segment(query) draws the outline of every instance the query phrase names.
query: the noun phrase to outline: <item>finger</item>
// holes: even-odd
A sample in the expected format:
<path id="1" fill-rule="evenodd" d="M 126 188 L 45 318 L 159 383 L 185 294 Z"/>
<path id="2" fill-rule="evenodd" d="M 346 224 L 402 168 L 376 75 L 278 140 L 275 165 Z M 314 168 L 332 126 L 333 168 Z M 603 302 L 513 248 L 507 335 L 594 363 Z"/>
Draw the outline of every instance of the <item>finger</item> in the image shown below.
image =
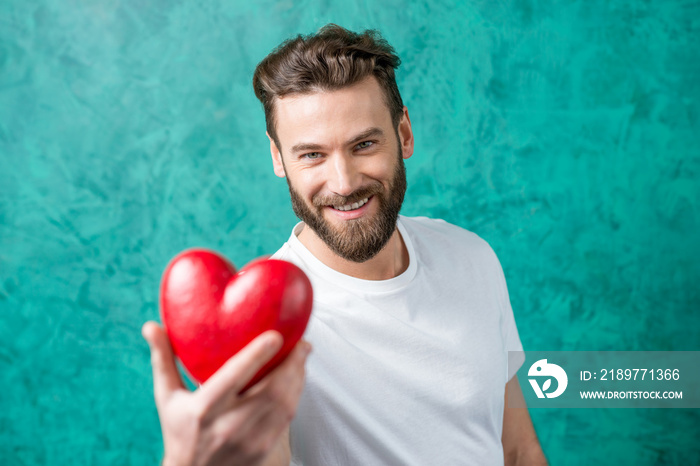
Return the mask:
<path id="1" fill-rule="evenodd" d="M 307 358 L 311 351 L 311 345 L 304 341 L 298 343 L 288 358 L 277 368 L 278 372 L 271 373 L 270 382 L 273 397 L 277 397 L 284 406 L 293 413 L 303 390 L 305 378 L 305 365 Z"/>
<path id="2" fill-rule="evenodd" d="M 241 399 L 243 406 L 257 410 L 260 418 L 267 415 L 270 410 L 263 410 L 263 406 L 271 407 L 272 409 L 281 413 L 282 417 L 288 416 L 290 420 L 295 411 L 304 386 L 305 374 L 305 362 L 311 347 L 307 342 L 299 342 L 292 352 L 281 365 L 276 368 L 243 395 Z M 252 416 L 250 421 L 256 421 Z"/>
<path id="3" fill-rule="evenodd" d="M 257 384 L 249 390 L 245 392 L 245 396 L 255 396 L 262 391 L 267 390 L 269 385 L 280 383 L 279 381 L 282 380 L 281 384 L 283 387 L 286 382 L 295 379 L 299 379 L 303 381 L 304 369 L 305 362 L 311 350 L 311 345 L 307 342 L 302 340 L 298 342 L 295 347 L 280 365 L 275 368 Z"/>
<path id="4" fill-rule="evenodd" d="M 308 343 L 300 342 L 284 363 L 277 368 L 254 387 L 255 394 L 248 395 L 247 391 L 242 405 L 238 409 L 229 412 L 231 421 L 236 423 L 241 432 L 245 432 L 251 442 L 262 441 L 264 445 L 276 440 L 289 426 L 296 412 L 304 388 L 305 372 L 304 366 L 310 347 Z"/>
<path id="5" fill-rule="evenodd" d="M 157 406 L 162 406 L 166 401 L 171 393 L 179 389 L 185 389 L 176 365 L 173 352 L 165 330 L 155 322 L 149 321 L 144 324 L 142 328 L 142 335 L 149 345 L 151 354 L 151 361 L 153 372 L 154 395 Z"/>
<path id="6" fill-rule="evenodd" d="M 243 387 L 255 376 L 259 370 L 277 354 L 283 343 L 282 335 L 275 331 L 267 331 L 257 337 L 231 358 L 208 379 L 197 391 L 205 404 L 212 406 L 221 398 L 230 393 L 238 394 Z"/>
<path id="7" fill-rule="evenodd" d="M 239 402 L 235 409 L 231 409 L 218 417 L 217 422 L 222 430 L 230 430 L 253 441 L 258 441 L 261 437 L 276 438 L 288 427 L 296 411 L 304 385 L 304 364 L 310 348 L 309 344 L 305 342 L 300 342 L 284 362 L 239 398 Z"/>

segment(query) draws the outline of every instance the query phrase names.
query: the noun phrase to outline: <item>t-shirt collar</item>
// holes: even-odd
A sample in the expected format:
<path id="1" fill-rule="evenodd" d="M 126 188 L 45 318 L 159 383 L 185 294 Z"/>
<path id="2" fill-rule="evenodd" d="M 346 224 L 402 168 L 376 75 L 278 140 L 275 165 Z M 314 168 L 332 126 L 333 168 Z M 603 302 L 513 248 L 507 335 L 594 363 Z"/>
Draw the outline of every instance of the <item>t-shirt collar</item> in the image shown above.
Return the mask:
<path id="1" fill-rule="evenodd" d="M 309 272 L 324 280 L 331 282 L 341 287 L 365 293 L 370 292 L 389 292 L 397 290 L 407 285 L 415 276 L 417 269 L 417 259 L 410 236 L 402 220 L 402 216 L 398 217 L 397 226 L 408 252 L 409 260 L 409 266 L 403 273 L 390 279 L 382 280 L 368 280 L 352 277 L 337 271 L 326 265 L 313 255 L 299 240 L 297 236 L 305 225 L 300 221 L 294 228 L 289 240 L 290 247 L 300 256 L 307 266 Z"/>

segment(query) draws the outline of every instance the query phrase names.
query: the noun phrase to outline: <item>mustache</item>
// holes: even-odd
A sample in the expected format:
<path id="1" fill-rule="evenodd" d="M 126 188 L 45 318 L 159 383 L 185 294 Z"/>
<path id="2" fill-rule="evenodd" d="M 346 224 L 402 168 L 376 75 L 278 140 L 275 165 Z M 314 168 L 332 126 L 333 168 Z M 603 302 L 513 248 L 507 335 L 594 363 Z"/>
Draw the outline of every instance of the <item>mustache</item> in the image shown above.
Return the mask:
<path id="1" fill-rule="evenodd" d="M 316 207 L 322 207 L 334 205 L 337 206 L 351 204 L 357 202 L 374 195 L 382 193 L 382 185 L 378 181 L 372 184 L 361 188 L 346 196 L 332 195 L 316 195 L 312 200 L 312 204 Z"/>

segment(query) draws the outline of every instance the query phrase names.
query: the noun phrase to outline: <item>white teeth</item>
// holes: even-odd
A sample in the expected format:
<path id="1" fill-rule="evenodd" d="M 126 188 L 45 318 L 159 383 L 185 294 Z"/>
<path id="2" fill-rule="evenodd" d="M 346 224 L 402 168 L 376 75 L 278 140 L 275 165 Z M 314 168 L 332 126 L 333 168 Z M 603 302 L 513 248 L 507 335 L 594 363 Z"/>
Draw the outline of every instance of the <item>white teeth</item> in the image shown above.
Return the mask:
<path id="1" fill-rule="evenodd" d="M 339 206 L 333 206 L 335 210 L 346 211 L 354 210 L 362 206 L 366 203 L 367 203 L 369 198 L 366 198 L 358 202 L 351 204 Z"/>

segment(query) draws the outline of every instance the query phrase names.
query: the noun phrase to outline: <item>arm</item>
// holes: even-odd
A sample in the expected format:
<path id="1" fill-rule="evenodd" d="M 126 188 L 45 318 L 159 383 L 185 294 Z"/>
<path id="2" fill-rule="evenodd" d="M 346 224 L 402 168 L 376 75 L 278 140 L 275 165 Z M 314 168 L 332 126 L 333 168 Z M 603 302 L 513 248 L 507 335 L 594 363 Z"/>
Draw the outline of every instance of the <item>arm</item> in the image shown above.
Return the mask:
<path id="1" fill-rule="evenodd" d="M 284 362 L 244 393 L 239 393 L 260 369 L 277 353 L 282 344 L 282 337 L 276 332 L 265 332 L 228 361 L 193 393 L 186 389 L 178 373 L 173 352 L 164 329 L 152 322 L 147 322 L 141 332 L 150 345 L 154 384 L 154 393 L 162 430 L 165 450 L 164 466 L 216 466 L 220 465 L 273 466 L 290 465 L 288 430 L 303 388 L 304 364 L 311 346 L 301 341 Z"/>
<path id="2" fill-rule="evenodd" d="M 513 376 L 506 385 L 505 394 L 505 404 L 503 425 L 502 442 L 504 450 L 505 466 L 515 466 L 529 465 L 536 466 L 544 466 L 548 464 L 538 440 L 521 391 L 517 376 Z M 509 397 L 514 403 L 509 407 Z"/>

